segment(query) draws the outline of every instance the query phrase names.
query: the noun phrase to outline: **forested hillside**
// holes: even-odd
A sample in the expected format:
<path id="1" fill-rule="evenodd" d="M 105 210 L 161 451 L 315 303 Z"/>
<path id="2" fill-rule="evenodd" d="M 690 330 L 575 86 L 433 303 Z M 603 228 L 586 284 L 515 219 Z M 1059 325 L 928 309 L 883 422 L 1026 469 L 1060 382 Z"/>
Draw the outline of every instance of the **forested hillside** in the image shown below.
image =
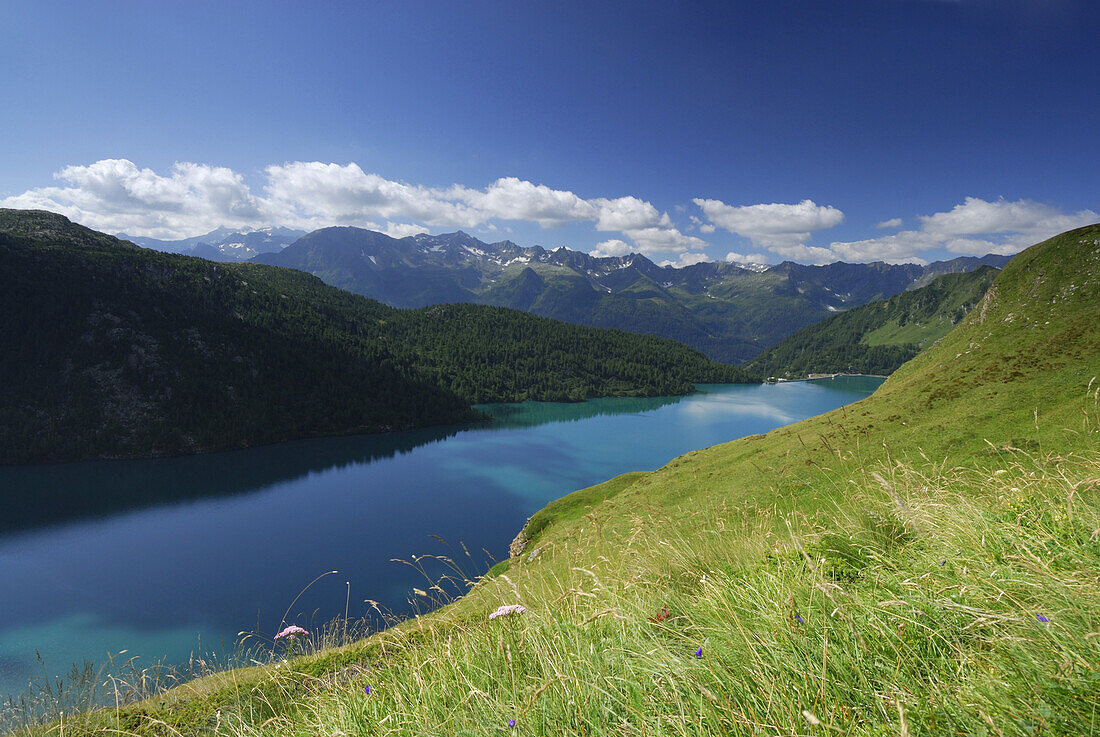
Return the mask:
<path id="1" fill-rule="evenodd" d="M 527 400 L 576 401 L 595 396 L 649 396 L 683 394 L 693 390 L 692 383 L 758 382 L 758 377 L 742 368 L 713 362 L 698 352 L 674 341 L 617 330 L 591 328 L 533 315 L 513 309 L 465 304 L 429 306 L 418 310 L 397 310 L 389 327 L 413 354 L 412 363 L 428 368 L 445 387 L 472 403 Z"/>
<path id="2" fill-rule="evenodd" d="M 334 288 L 302 272 L 252 264 L 225 264 L 143 249 L 44 212 L 0 210 L 0 351 L 0 463 L 159 455 L 240 447 L 312 435 L 380 431 L 467 421 L 480 416 L 469 409 L 471 402 L 528 399 L 579 399 L 600 395 L 651 395 L 689 392 L 693 381 L 731 381 L 747 378 L 743 371 L 711 362 L 697 352 L 670 341 L 562 324 L 509 310 L 482 307 L 404 312 Z"/>
<path id="3" fill-rule="evenodd" d="M 948 332 L 978 303 L 999 271 L 986 265 L 975 271 L 941 276 L 927 286 L 859 307 L 798 331 L 746 364 L 746 368 L 763 376 L 793 379 L 816 373 L 836 373 L 843 372 L 888 375 Z"/>

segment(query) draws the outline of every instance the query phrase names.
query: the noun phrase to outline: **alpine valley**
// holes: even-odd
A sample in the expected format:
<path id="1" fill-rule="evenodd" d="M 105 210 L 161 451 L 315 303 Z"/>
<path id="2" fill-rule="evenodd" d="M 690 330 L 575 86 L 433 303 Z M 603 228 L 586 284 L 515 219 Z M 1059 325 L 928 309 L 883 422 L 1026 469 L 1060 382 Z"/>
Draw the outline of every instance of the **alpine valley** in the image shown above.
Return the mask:
<path id="1" fill-rule="evenodd" d="M 440 235 L 419 235 L 396 239 L 378 232 L 351 227 L 332 227 L 311 232 L 280 251 L 255 255 L 255 262 L 295 268 L 318 276 L 328 284 L 399 307 L 418 307 L 440 303 L 469 302 L 509 307 L 568 322 L 645 333 L 682 341 L 716 360 L 729 363 L 744 362 L 798 330 L 840 312 L 926 285 L 942 274 L 971 271 L 983 265 L 1002 267 L 1008 256 L 962 257 L 930 264 L 842 263 L 814 267 L 789 261 L 774 265 L 707 262 L 681 268 L 660 266 L 639 253 L 618 257 L 595 257 L 565 248 L 522 247 L 510 241 L 486 243 L 462 231 Z"/>
<path id="2" fill-rule="evenodd" d="M 0 344 L 0 463 L 173 455 L 243 447 L 309 436 L 372 432 L 464 422 L 484 417 L 469 406 L 481 402 L 540 400 L 576 401 L 597 396 L 651 396 L 689 393 L 695 382 L 731 382 L 753 380 L 743 369 L 714 362 L 680 343 L 655 337 L 574 325 L 499 307 L 454 304 L 404 311 L 337 289 L 299 271 L 249 263 L 226 264 L 145 249 L 76 224 L 51 212 L 0 209 Z"/>

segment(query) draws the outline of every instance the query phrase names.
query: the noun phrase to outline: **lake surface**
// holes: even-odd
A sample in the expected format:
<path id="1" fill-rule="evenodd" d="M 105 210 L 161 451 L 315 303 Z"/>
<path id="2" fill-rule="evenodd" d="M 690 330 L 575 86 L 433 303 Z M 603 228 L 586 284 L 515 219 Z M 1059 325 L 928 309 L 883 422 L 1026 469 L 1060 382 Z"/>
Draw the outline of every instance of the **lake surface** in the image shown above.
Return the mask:
<path id="1" fill-rule="evenodd" d="M 350 581 L 350 617 L 365 616 L 369 598 L 396 612 L 408 612 L 412 587 L 427 587 L 423 575 L 390 559 L 441 553 L 458 559 L 471 577 L 508 555 L 508 545 L 529 516 L 552 500 L 628 471 L 655 469 L 684 452 L 762 432 L 851 403 L 875 391 L 881 378 L 841 377 L 828 380 L 764 385 L 704 385 L 691 396 L 644 399 L 600 399 L 577 404 L 532 403 L 484 406 L 496 417 L 493 423 L 382 435 L 305 440 L 248 450 L 177 458 L 0 468 L 0 490 L 5 508 L 0 520 L 0 698 L 23 691 L 30 679 L 66 673 L 74 663 L 105 661 L 108 652 L 184 663 L 191 652 L 230 650 L 241 630 L 273 635 L 292 600 L 320 573 L 339 570 L 313 584 L 293 607 L 287 620 L 307 627 L 343 614 Z"/>

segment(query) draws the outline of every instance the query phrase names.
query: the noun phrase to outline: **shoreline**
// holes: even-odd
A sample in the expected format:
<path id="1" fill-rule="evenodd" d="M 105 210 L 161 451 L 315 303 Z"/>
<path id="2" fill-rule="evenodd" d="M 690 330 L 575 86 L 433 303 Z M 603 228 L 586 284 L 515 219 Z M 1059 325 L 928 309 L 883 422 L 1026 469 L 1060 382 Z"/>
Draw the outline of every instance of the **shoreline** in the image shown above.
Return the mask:
<path id="1" fill-rule="evenodd" d="M 860 373 L 838 372 L 834 373 L 810 374 L 803 378 L 791 379 L 771 377 L 765 383 L 787 383 L 811 381 L 826 379 L 832 379 L 838 377 L 862 377 L 887 379 L 890 375 L 883 375 Z"/>

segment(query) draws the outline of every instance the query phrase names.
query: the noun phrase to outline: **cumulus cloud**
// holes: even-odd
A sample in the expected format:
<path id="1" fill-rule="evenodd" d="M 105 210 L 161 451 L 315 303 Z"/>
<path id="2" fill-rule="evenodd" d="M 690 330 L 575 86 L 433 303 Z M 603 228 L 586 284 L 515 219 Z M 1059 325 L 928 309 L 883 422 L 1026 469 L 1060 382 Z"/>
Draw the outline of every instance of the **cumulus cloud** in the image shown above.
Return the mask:
<path id="1" fill-rule="evenodd" d="M 316 227 L 322 224 L 356 224 L 370 218 L 408 218 L 430 225 L 472 228 L 484 222 L 487 216 L 466 203 L 449 198 L 441 191 L 394 181 L 364 171 L 355 163 L 345 165 L 317 162 L 293 162 L 266 167 L 268 181 L 263 188 L 273 209 L 301 224 Z"/>
<path id="2" fill-rule="evenodd" d="M 903 261 L 922 251 L 937 247 L 940 243 L 934 236 L 918 231 L 903 231 L 896 234 L 869 239 L 847 242 L 832 242 L 828 248 L 835 256 L 835 260 L 854 262 L 875 261 Z"/>
<path id="3" fill-rule="evenodd" d="M 596 229 L 602 231 L 618 230 L 623 231 L 642 229 L 651 227 L 670 228 L 672 224 L 667 213 L 659 213 L 652 204 L 631 196 L 611 200 L 600 198 L 591 201 L 598 211 Z"/>
<path id="4" fill-rule="evenodd" d="M 813 200 L 807 199 L 795 204 L 772 203 L 741 206 L 734 206 L 715 199 L 694 198 L 693 202 L 700 208 L 711 223 L 732 233 L 748 238 L 755 245 L 766 248 L 786 258 L 817 261 L 828 257 L 827 250 L 804 245 L 813 232 L 836 226 L 844 221 L 844 213 L 835 207 L 817 205 Z"/>
<path id="5" fill-rule="evenodd" d="M 946 239 L 952 237 L 1004 233 L 1025 234 L 1040 237 L 1046 237 L 1100 220 L 1100 215 L 1091 210 L 1082 210 L 1076 213 L 1066 214 L 1051 206 L 1024 199 L 1012 202 L 1003 199 L 992 202 L 968 196 L 963 203 L 955 206 L 952 210 L 920 217 L 923 231 Z"/>
<path id="6" fill-rule="evenodd" d="M 701 233 L 708 234 L 712 233 L 716 231 L 716 227 L 714 224 L 705 222 L 699 218 L 693 215 L 689 216 L 691 224 L 687 227 L 689 231 L 697 226 Z"/>
<path id="7" fill-rule="evenodd" d="M 618 239 L 611 239 L 596 244 L 596 246 L 588 253 L 594 257 L 601 257 L 624 256 L 636 251 L 634 247 L 622 240 Z"/>
<path id="8" fill-rule="evenodd" d="M 681 253 L 689 250 L 706 248 L 709 244 L 705 241 L 697 237 L 682 234 L 677 228 L 669 226 L 654 226 L 645 228 L 629 229 L 622 232 L 635 242 L 643 252 L 652 253 Z"/>
<path id="9" fill-rule="evenodd" d="M 168 176 L 162 176 L 147 168 L 141 169 L 126 159 L 106 159 L 87 166 L 69 166 L 56 173 L 55 178 L 69 186 L 37 188 L 0 201 L 3 207 L 50 210 L 97 229 L 168 238 L 208 231 L 220 225 L 235 227 L 254 224 L 264 219 L 264 203 L 250 193 L 241 176 L 228 168 L 189 163 L 176 163 Z"/>
<path id="10" fill-rule="evenodd" d="M 399 223 L 387 222 L 385 229 L 382 232 L 391 237 L 399 239 L 402 238 L 430 232 L 428 228 L 414 224 Z"/>
<path id="11" fill-rule="evenodd" d="M 1053 235 L 1100 220 L 1100 215 L 1089 209 L 1067 214 L 1054 207 L 1028 200 L 1009 201 L 999 200 L 992 202 L 968 196 L 964 202 L 947 211 L 919 217 L 921 229 L 902 231 L 893 235 L 853 242 L 833 242 L 828 248 L 844 261 L 882 260 L 889 262 L 924 262 L 917 254 L 932 249 L 943 248 L 951 252 L 966 255 L 982 255 L 990 253 L 1010 255 Z"/>
<path id="12" fill-rule="evenodd" d="M 353 225 L 381 230 L 399 237 L 427 231 L 429 227 L 496 230 L 496 221 L 523 221 L 549 228 L 588 222 L 599 232 L 618 232 L 635 243 L 627 249 L 658 255 L 698 250 L 709 246 L 702 239 L 680 233 L 667 213 L 659 211 L 652 203 L 634 196 L 585 198 L 567 190 L 561 190 L 513 177 L 501 177 L 483 189 L 456 184 L 441 189 L 392 180 L 363 170 L 359 165 L 299 161 L 267 166 L 261 195 L 253 194 L 241 175 L 227 168 L 190 163 L 176 163 L 167 177 L 123 159 L 109 159 L 86 166 L 68 166 L 55 176 L 68 186 L 36 188 L 0 202 L 5 207 L 50 209 L 101 230 L 165 238 L 179 238 L 203 233 L 221 225 L 241 227 L 275 224 L 310 229 L 333 225 Z M 606 240 L 603 249 L 622 249 L 623 239 Z"/>
<path id="13" fill-rule="evenodd" d="M 658 264 L 660 266 L 671 266 L 681 268 L 709 261 L 710 260 L 704 253 L 695 253 L 687 252 L 680 254 L 678 258 L 674 260 L 670 259 L 666 259 Z"/>
<path id="14" fill-rule="evenodd" d="M 845 218 L 840 210 L 805 200 L 797 204 L 767 204 L 743 206 L 730 206 L 718 200 L 697 198 L 695 202 L 711 222 L 784 258 L 819 263 L 838 261 L 885 261 L 889 263 L 927 263 L 919 254 L 936 248 L 967 255 L 1013 254 L 1034 243 L 1063 231 L 1100 221 L 1100 215 L 1088 209 L 1068 214 L 1055 207 L 1025 199 L 988 201 L 973 196 L 949 210 L 919 217 L 920 229 L 904 230 L 894 234 L 861 240 L 829 243 L 828 247 L 806 245 L 813 232 L 839 224 Z M 876 223 L 876 228 L 898 228 L 904 224 L 900 217 Z M 737 260 L 738 254 L 733 253 L 728 260 Z"/>
<path id="15" fill-rule="evenodd" d="M 505 177 L 495 181 L 485 190 L 478 190 L 456 185 L 440 194 L 450 200 L 456 200 L 470 207 L 477 215 L 480 221 L 495 218 L 536 222 L 543 227 L 559 227 L 571 222 L 597 220 L 598 212 L 596 206 L 572 192 L 557 190 L 513 177 Z"/>
<path id="16" fill-rule="evenodd" d="M 830 206 L 819 206 L 812 200 L 806 199 L 796 204 L 771 203 L 742 206 L 732 206 L 715 199 L 694 198 L 693 202 L 700 207 L 711 222 L 731 232 L 754 240 L 771 236 L 808 236 L 811 232 L 835 226 L 844 221 L 843 211 Z"/>
<path id="17" fill-rule="evenodd" d="M 774 245 L 769 247 L 770 250 L 786 260 L 801 261 L 819 265 L 826 264 L 841 260 L 836 253 L 828 248 L 795 244 L 790 245 Z"/>
<path id="18" fill-rule="evenodd" d="M 698 198 L 693 200 L 710 222 L 786 259 L 824 263 L 836 261 L 885 261 L 891 263 L 925 263 L 919 254 L 935 249 L 944 249 L 953 253 L 972 255 L 992 253 L 1010 255 L 1057 233 L 1099 221 L 1100 215 L 1089 208 L 1069 214 L 1053 206 L 1024 199 L 987 201 L 977 197 L 969 197 L 949 210 L 919 217 L 920 227 L 870 239 L 830 243 L 828 247 L 807 245 L 812 233 L 840 224 L 845 218 L 838 208 L 819 205 L 808 199 L 796 204 L 727 205 L 719 200 Z M 876 228 L 900 228 L 904 223 L 900 217 L 877 222 Z"/>
<path id="19" fill-rule="evenodd" d="M 943 246 L 951 252 L 963 255 L 982 255 L 991 253 L 1003 255 L 1012 255 L 1044 238 L 1036 239 L 1030 236 L 1022 235 L 1017 235 L 998 242 L 980 238 L 953 238 L 946 241 Z"/>
<path id="20" fill-rule="evenodd" d="M 757 253 L 743 254 L 731 251 L 725 255 L 725 261 L 733 263 L 748 264 L 768 264 L 768 256 L 763 253 Z"/>

